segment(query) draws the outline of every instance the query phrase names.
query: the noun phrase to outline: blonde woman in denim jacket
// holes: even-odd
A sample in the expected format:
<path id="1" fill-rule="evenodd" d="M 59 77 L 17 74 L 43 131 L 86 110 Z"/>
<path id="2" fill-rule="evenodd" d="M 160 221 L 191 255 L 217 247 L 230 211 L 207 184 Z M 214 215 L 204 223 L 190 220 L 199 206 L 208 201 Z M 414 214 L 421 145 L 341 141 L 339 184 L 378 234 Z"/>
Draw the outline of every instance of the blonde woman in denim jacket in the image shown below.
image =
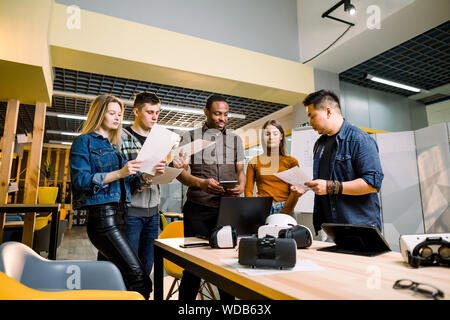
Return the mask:
<path id="1" fill-rule="evenodd" d="M 149 178 L 137 174 L 141 164 L 138 160 L 126 161 L 118 149 L 122 129 L 121 122 L 124 109 L 122 102 L 112 95 L 105 94 L 97 97 L 91 104 L 87 118 L 82 130 L 82 134 L 76 138 L 72 145 L 70 153 L 70 163 L 73 200 L 73 208 L 87 210 L 87 232 L 90 240 L 99 252 L 98 259 L 111 261 L 119 268 L 128 290 L 140 292 L 147 300 L 152 290 L 152 283 L 142 264 L 125 236 L 124 222 L 127 206 L 131 199 L 131 192 L 145 185 L 141 181 Z M 163 174 L 164 164 L 157 166 L 157 174 Z"/>

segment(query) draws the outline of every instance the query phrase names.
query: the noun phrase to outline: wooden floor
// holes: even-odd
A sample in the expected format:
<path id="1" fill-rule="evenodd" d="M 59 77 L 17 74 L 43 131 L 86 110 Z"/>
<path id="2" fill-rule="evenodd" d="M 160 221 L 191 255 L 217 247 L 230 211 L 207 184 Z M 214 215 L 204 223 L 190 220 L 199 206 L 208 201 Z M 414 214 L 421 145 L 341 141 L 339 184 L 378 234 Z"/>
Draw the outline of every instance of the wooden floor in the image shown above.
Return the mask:
<path id="1" fill-rule="evenodd" d="M 85 226 L 74 226 L 70 229 L 67 229 L 64 235 L 60 245 L 57 250 L 56 260 L 97 260 L 97 255 L 98 251 L 89 240 Z M 164 280 L 164 297 L 166 297 L 174 279 L 174 278 L 165 273 Z M 178 300 L 178 292 L 175 292 L 170 299 L 173 300 Z M 216 297 L 218 297 L 218 292 L 216 287 L 212 286 Z M 153 282 L 153 272 L 150 275 Z M 177 284 L 174 288 L 178 288 Z M 152 294 L 149 298 L 152 299 Z"/>

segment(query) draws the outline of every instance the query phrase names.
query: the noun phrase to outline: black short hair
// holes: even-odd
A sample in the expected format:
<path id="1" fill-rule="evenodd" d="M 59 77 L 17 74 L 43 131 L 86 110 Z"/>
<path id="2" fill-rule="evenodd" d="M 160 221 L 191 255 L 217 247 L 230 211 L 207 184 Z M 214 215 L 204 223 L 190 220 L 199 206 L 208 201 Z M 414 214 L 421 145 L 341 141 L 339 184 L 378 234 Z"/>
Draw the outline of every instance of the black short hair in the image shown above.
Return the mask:
<path id="1" fill-rule="evenodd" d="M 207 100 L 206 102 L 206 106 L 205 106 L 207 110 L 210 110 L 213 103 L 216 102 L 224 102 L 228 103 L 225 97 L 219 94 L 212 94 Z"/>
<path id="2" fill-rule="evenodd" d="M 340 110 L 340 104 L 338 96 L 333 92 L 329 90 L 325 90 L 323 89 L 318 91 L 317 91 L 308 95 L 303 101 L 303 105 L 306 107 L 312 104 L 314 105 L 314 108 L 317 108 L 319 104 L 325 101 L 331 101 L 336 103 L 339 110 Z"/>
<path id="3" fill-rule="evenodd" d="M 137 94 L 136 95 L 134 101 L 133 107 L 138 109 L 141 110 L 145 103 L 150 103 L 148 104 L 155 105 L 161 103 L 160 99 L 159 99 L 155 93 L 147 91 L 144 91 Z"/>

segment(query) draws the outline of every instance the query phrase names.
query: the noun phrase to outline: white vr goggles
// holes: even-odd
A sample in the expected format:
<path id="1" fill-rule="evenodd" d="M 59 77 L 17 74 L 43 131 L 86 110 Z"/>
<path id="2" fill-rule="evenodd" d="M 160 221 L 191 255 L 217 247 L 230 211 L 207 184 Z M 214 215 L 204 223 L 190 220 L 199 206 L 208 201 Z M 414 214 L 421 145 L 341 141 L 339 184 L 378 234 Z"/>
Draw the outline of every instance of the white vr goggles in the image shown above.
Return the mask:
<path id="1" fill-rule="evenodd" d="M 442 233 L 438 234 L 428 234 L 406 235 L 402 235 L 399 240 L 400 246 L 400 250 L 404 260 L 412 266 L 417 268 L 421 265 L 439 265 L 450 266 L 450 233 Z"/>

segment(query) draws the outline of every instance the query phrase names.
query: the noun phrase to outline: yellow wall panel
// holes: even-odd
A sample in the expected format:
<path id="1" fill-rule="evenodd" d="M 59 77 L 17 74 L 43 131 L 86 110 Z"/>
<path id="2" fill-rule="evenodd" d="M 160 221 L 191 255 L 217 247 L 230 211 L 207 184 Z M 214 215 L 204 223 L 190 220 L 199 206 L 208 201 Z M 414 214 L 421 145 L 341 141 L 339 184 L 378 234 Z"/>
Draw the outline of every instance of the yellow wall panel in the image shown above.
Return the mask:
<path id="1" fill-rule="evenodd" d="M 296 103 L 306 94 L 312 92 L 314 88 L 313 69 L 300 63 L 230 46 L 162 29 L 88 11 L 81 10 L 79 29 L 67 27 L 67 23 L 71 16 L 65 5 L 55 4 L 53 9 L 50 36 L 51 53 L 54 65 L 59 67 L 104 74 L 216 92 L 288 104 Z"/>

